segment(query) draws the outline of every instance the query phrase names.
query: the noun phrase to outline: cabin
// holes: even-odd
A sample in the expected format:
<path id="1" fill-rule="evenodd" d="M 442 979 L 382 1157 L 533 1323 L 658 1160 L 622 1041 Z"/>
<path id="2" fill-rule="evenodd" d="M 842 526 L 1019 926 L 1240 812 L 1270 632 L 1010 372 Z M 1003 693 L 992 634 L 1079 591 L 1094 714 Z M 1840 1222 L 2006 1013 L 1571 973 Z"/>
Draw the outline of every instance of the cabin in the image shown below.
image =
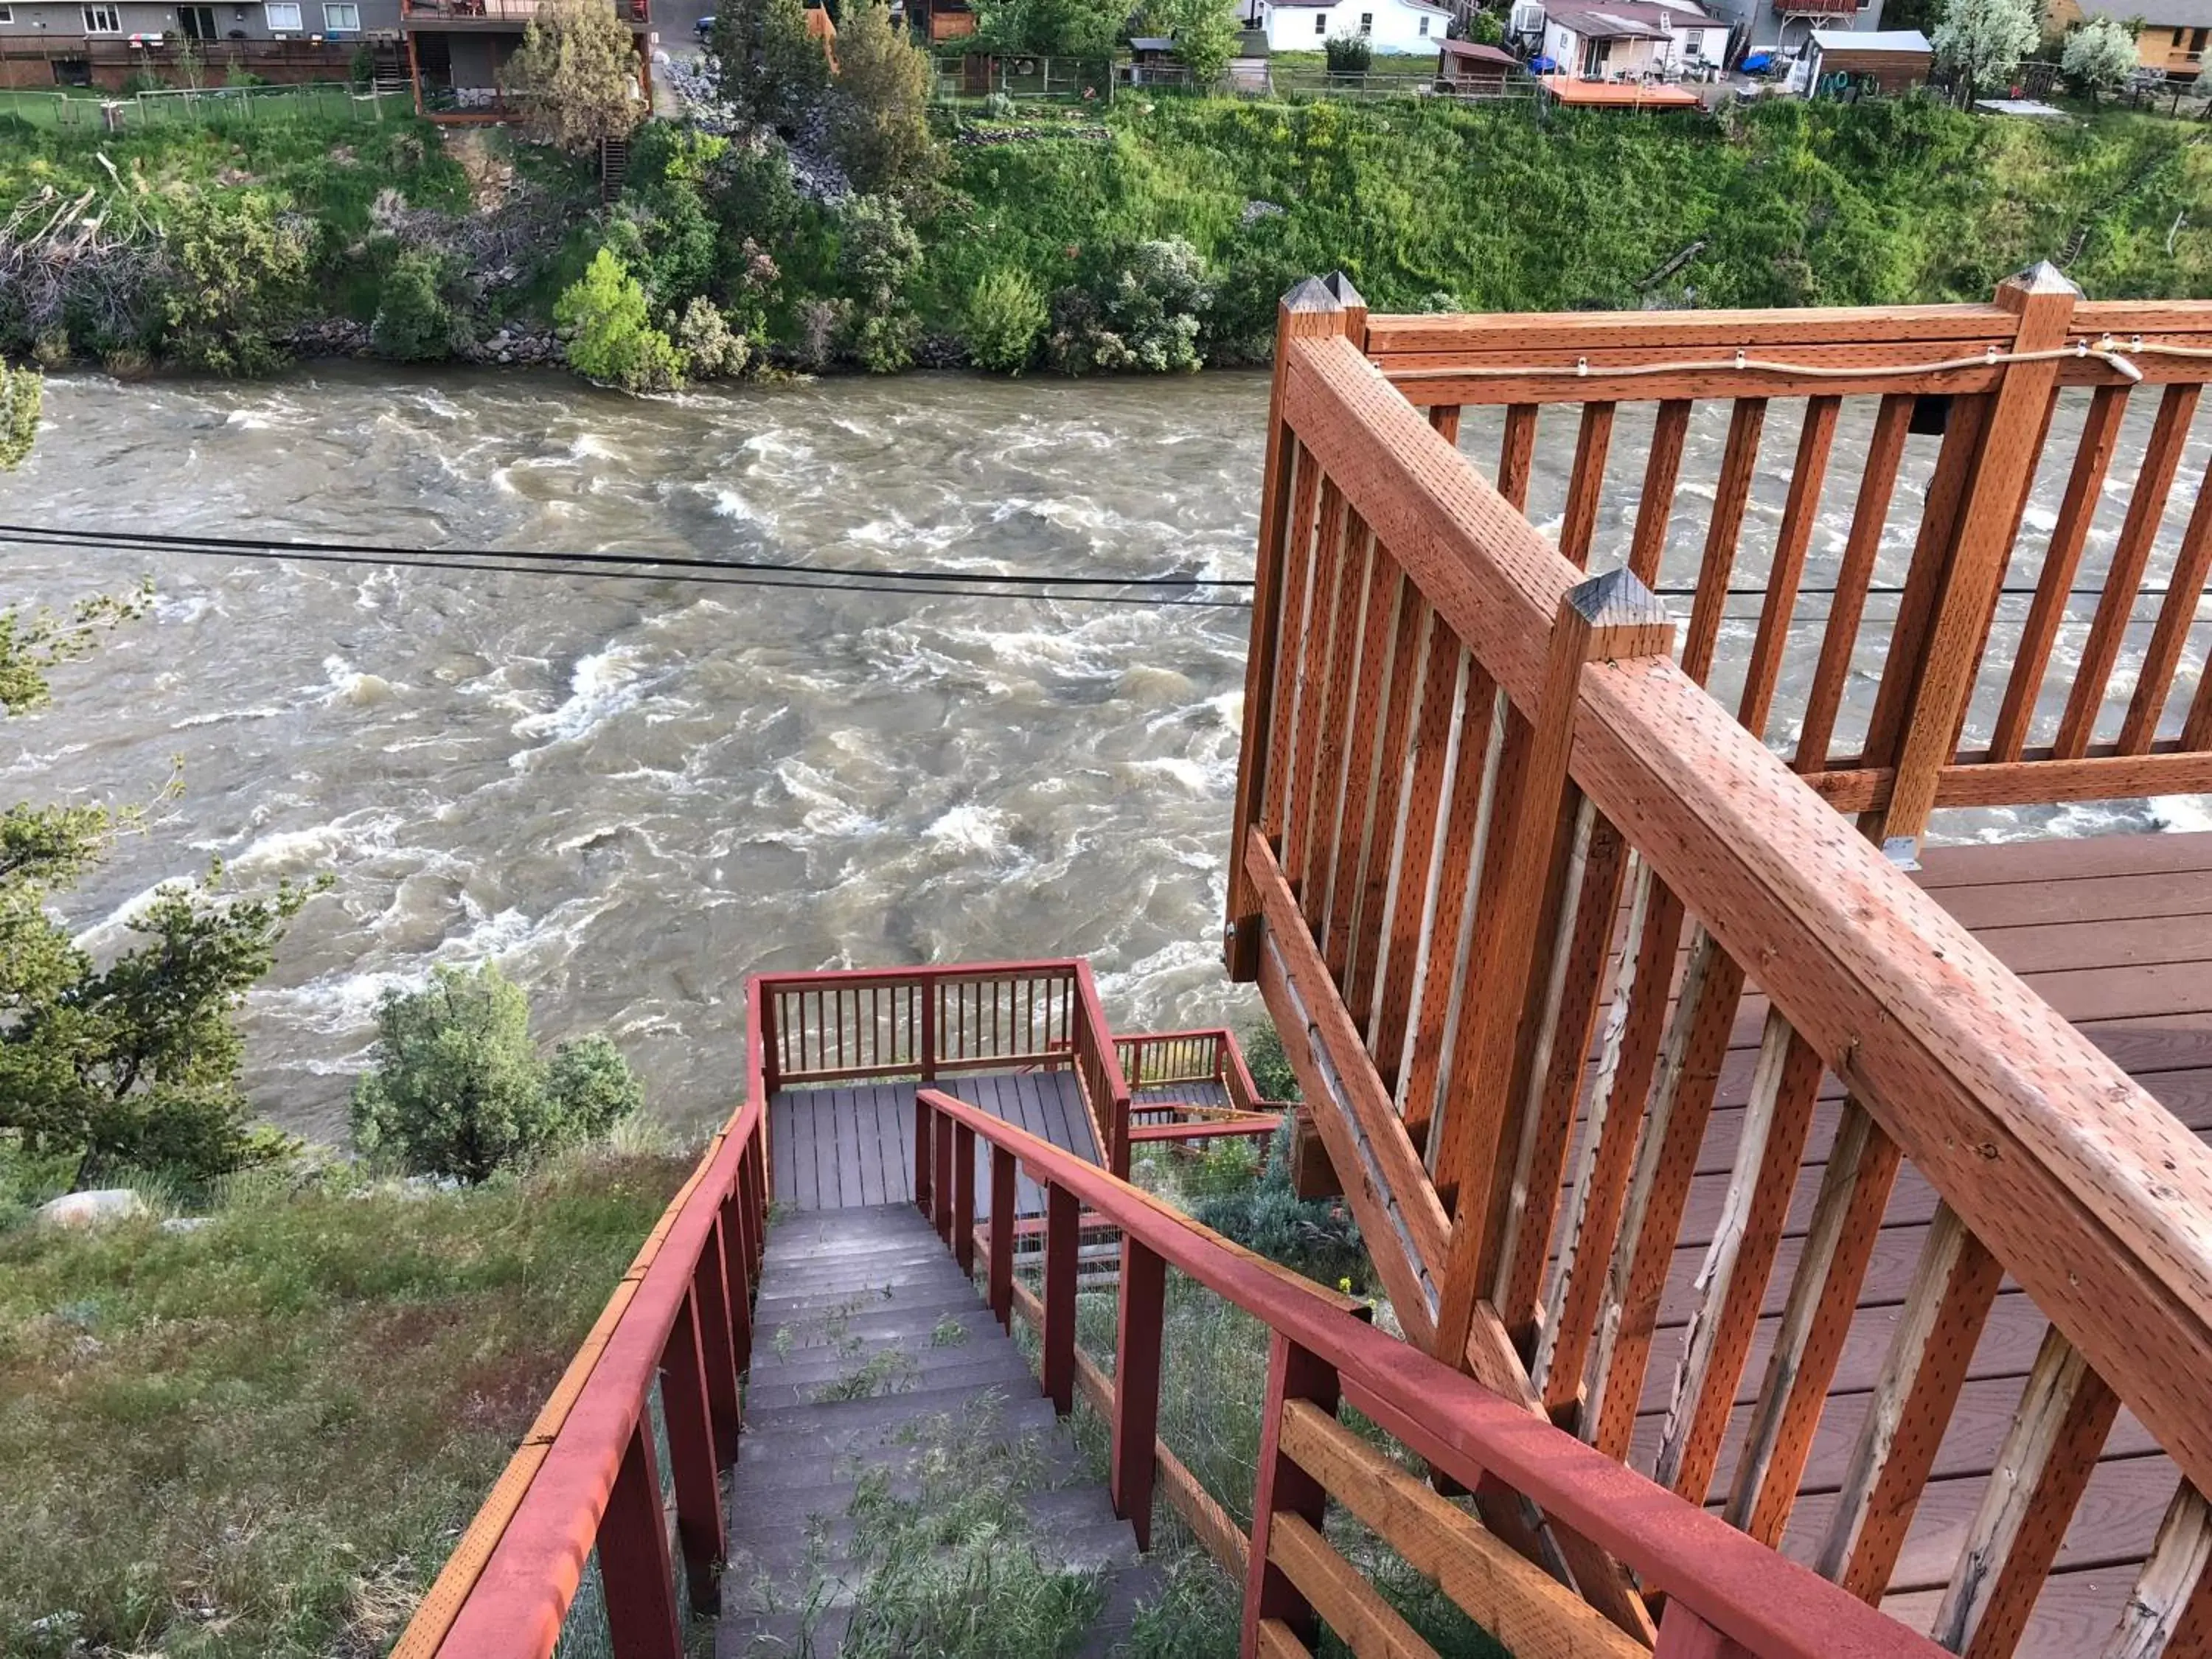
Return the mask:
<path id="1" fill-rule="evenodd" d="M 1258 27 L 1264 31 L 1270 52 L 1320 51 L 1329 38 L 1364 37 L 1376 54 L 1391 55 L 1431 51 L 1445 37 L 1453 15 L 1448 8 L 1423 0 L 1258 0 Z"/>
<path id="2" fill-rule="evenodd" d="M 1925 84 L 1933 64 L 1933 49 L 1926 36 L 1917 31 L 1866 32 L 1814 30 L 1804 57 L 1792 72 L 1791 88 L 1811 98 L 1851 101 L 1868 96 L 1898 96 Z"/>
<path id="3" fill-rule="evenodd" d="M 1471 41 L 1449 40 L 1440 43 L 1436 89 L 1463 99 L 1506 96 L 1510 78 L 1521 72 L 1521 65 L 1512 54 L 1499 47 Z"/>
<path id="4" fill-rule="evenodd" d="M 1179 56 L 1172 37 L 1132 37 L 1128 43 L 1129 62 L 1125 67 L 1126 83 L 1133 87 L 1154 86 L 1188 87 L 1191 81 L 1190 70 Z"/>
<path id="5" fill-rule="evenodd" d="M 2112 0 L 2046 0 L 2042 15 L 2046 34 L 2062 34 L 2082 21 L 2109 17 L 2134 29 L 2140 65 L 2170 80 L 2192 81 L 2203 67 L 2208 44 L 2212 42 L 2212 0 L 2150 0 L 2150 3 L 2114 3 Z"/>
<path id="6" fill-rule="evenodd" d="M 1771 311 L 1382 316 L 1340 274 L 1284 296 L 1266 422 L 1237 785 L 1224 812 L 1222 969 L 1266 1006 L 1303 1098 L 1262 1100 L 1226 1033 L 1118 1030 L 1083 957 L 764 973 L 746 983 L 741 1094 L 393 1650 L 398 1659 L 837 1652 L 854 1607 L 826 1596 L 855 1479 L 916 1480 L 921 1414 L 971 1413 L 1060 1474 L 1038 1548 L 1094 1575 L 1098 1652 L 1128 1628 L 1164 1520 L 1219 1564 L 1246 1654 L 1303 1659 L 1322 1645 L 1425 1659 L 1436 1650 L 1355 1548 L 1353 1520 L 1509 1651 L 1638 1659 L 2185 1659 L 2212 1639 L 2212 833 L 1983 837 L 1990 813 L 2050 824 L 2063 805 L 2212 793 L 2212 481 L 2195 428 L 2212 362 L 2212 303 L 2089 300 L 2045 264 L 1968 305 Z M 1130 1179 L 1136 1147 L 1277 1133 L 1289 1111 L 1300 1184 L 1351 1212 L 1387 1310 L 1240 1248 Z M 1226 1480 L 1163 1396 L 1196 1367 L 1206 1389 L 1249 1401 L 1252 1468 Z M 837 1365 L 904 1337 L 923 1349 L 914 1394 L 824 1395 Z M 1189 1299 L 1240 1312 L 1250 1352 L 1172 1347 Z M 838 1348 L 798 1334 L 836 1309 Z M 1105 1474 L 1075 1450 L 1079 1413 Z"/>

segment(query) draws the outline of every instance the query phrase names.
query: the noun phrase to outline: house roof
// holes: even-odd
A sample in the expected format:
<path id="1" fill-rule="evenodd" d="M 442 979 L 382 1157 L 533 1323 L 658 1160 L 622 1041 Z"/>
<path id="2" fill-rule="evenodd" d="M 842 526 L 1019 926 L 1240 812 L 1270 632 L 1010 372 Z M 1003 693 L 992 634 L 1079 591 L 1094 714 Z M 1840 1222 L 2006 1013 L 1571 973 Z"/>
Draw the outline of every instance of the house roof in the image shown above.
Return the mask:
<path id="1" fill-rule="evenodd" d="M 1583 39 L 1640 39 L 1665 40 L 1670 38 L 1670 32 L 1662 23 L 1621 15 L 1627 7 L 1603 9 L 1550 9 L 1547 21 Z"/>
<path id="2" fill-rule="evenodd" d="M 1886 31 L 1815 30 L 1811 35 L 1812 43 L 1825 52 L 1914 53 L 1932 56 L 1932 46 L 1925 35 L 1917 30 Z"/>
<path id="3" fill-rule="evenodd" d="M 1518 60 L 1510 53 L 1497 46 L 1467 40 L 1444 40 L 1437 43 L 1443 55 L 1474 63 L 1510 69 L 1517 67 Z"/>
<path id="4" fill-rule="evenodd" d="M 1587 38 L 1663 38 L 1676 28 L 1727 27 L 1725 21 L 1692 6 L 1655 3 L 1650 0 L 1601 0 L 1601 3 L 1551 9 L 1547 18 Z M 1612 27 L 1601 23 L 1584 28 L 1577 20 L 1609 20 Z"/>
<path id="5" fill-rule="evenodd" d="M 2110 18 L 2124 22 L 2140 21 L 2154 27 L 2212 27 L 2212 0 L 2077 0 L 2080 10 L 2086 18 Z"/>
<path id="6" fill-rule="evenodd" d="M 1175 44 L 1171 37 L 1132 37 L 1128 44 L 1134 52 L 1172 52 Z"/>

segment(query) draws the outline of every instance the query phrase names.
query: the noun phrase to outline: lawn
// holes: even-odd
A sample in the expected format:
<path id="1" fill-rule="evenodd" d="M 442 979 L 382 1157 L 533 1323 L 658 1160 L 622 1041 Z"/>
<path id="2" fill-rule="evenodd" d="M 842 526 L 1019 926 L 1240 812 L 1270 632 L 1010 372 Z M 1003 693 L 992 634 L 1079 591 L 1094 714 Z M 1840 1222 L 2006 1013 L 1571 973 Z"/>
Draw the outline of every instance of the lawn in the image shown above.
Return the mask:
<path id="1" fill-rule="evenodd" d="M 92 1652 L 218 1659 L 382 1654 L 395 1637 L 690 1164 L 676 1155 L 595 1151 L 531 1176 L 460 1192 L 362 1182 L 343 1173 L 237 1196 L 202 1228 L 175 1232 L 150 1218 L 89 1235 L 60 1235 L 17 1221 L 0 1236 L 0 1652 L 30 1659 Z"/>

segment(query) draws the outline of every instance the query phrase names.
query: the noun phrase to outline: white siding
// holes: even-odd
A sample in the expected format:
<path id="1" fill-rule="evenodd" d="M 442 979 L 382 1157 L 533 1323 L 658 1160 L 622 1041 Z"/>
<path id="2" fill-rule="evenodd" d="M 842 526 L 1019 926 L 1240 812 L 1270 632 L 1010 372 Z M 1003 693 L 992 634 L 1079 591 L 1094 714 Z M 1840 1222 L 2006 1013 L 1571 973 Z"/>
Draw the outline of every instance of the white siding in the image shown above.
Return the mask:
<path id="1" fill-rule="evenodd" d="M 1331 37 L 1366 33 L 1375 52 L 1382 54 L 1434 52 L 1445 35 L 1449 15 L 1442 9 L 1411 4 L 1406 0 L 1345 0 L 1329 7 L 1269 5 L 1266 27 L 1272 51 L 1315 51 Z"/>

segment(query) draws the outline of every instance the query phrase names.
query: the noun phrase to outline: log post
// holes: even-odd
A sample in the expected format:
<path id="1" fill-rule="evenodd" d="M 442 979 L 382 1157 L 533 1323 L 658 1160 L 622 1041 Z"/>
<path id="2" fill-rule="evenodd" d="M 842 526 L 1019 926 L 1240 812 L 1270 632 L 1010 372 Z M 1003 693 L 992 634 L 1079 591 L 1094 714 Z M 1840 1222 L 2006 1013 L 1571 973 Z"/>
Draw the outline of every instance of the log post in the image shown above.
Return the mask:
<path id="1" fill-rule="evenodd" d="M 1295 437 L 1284 415 L 1284 392 L 1293 343 L 1298 339 L 1343 336 L 1364 347 L 1367 309 L 1350 282 L 1340 274 L 1328 283 L 1308 277 L 1293 287 L 1279 303 L 1255 572 L 1252 630 L 1249 651 L 1239 775 L 1234 811 L 1224 954 L 1232 980 L 1249 982 L 1259 973 L 1260 904 L 1240 856 L 1249 825 L 1260 822 L 1268 781 L 1266 768 L 1284 623 L 1281 614 Z"/>
<path id="2" fill-rule="evenodd" d="M 1440 1186 L 1448 1181 L 1458 1194 L 1437 1327 L 1435 1352 L 1462 1369 L 1475 1305 L 1493 1277 L 1500 1252 L 1512 1161 L 1504 1156 L 1520 1022 L 1535 1000 L 1533 970 L 1550 872 L 1563 863 L 1561 837 L 1572 837 L 1574 814 L 1561 811 L 1570 788 L 1567 774 L 1583 671 L 1595 660 L 1666 656 L 1672 651 L 1673 627 L 1662 604 L 1634 574 L 1621 568 L 1580 583 L 1564 596 L 1551 638 L 1545 685 L 1528 720 L 1513 723 L 1522 741 L 1513 817 L 1493 872 L 1498 879 L 1478 896 L 1483 926 L 1468 980 L 1485 994 L 1466 997 L 1455 1053 L 1455 1097 L 1446 1111 L 1437 1166 Z"/>
<path id="3" fill-rule="evenodd" d="M 1317 1622 L 1311 1605 L 1284 1571 L 1270 1559 L 1269 1543 L 1274 1515 L 1296 1515 L 1318 1532 L 1323 1524 L 1328 1494 L 1318 1481 L 1284 1451 L 1281 1440 L 1285 1407 L 1291 1401 L 1305 1400 L 1332 1418 L 1337 1412 L 1340 1386 L 1334 1369 L 1279 1332 L 1272 1334 L 1267 1388 L 1261 1421 L 1261 1442 L 1255 1474 L 1252 1523 L 1240 1638 L 1240 1659 L 1257 1659 L 1261 1627 L 1267 1621 L 1279 1621 L 1309 1649 L 1317 1645 Z"/>
<path id="4" fill-rule="evenodd" d="M 1151 1549 L 1164 1303 L 1165 1262 L 1162 1257 L 1125 1233 L 1122 1240 L 1109 1479 L 1109 1492 L 1115 1514 L 1131 1523 L 1139 1551 Z"/>

